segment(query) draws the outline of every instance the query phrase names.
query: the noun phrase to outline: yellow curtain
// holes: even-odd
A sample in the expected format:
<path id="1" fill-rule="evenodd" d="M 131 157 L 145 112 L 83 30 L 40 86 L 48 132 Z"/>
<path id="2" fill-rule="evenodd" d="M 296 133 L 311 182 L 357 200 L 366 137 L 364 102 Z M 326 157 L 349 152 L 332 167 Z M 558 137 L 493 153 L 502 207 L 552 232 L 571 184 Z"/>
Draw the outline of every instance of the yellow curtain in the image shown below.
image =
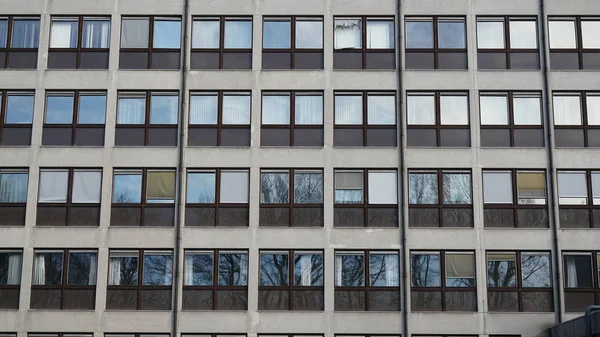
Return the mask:
<path id="1" fill-rule="evenodd" d="M 148 171 L 147 192 L 146 190 L 147 199 L 174 199 L 175 193 L 175 171 Z"/>

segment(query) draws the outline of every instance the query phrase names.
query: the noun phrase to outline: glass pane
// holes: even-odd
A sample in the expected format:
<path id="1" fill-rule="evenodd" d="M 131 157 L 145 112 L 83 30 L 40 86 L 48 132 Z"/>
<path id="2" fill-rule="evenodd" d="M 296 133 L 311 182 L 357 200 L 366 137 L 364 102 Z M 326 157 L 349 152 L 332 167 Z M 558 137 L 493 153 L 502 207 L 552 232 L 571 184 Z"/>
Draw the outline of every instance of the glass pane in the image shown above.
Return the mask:
<path id="1" fill-rule="evenodd" d="M 25 203 L 27 200 L 28 172 L 4 172 L 0 171 L 0 203 Z"/>
<path id="2" fill-rule="evenodd" d="M 323 254 L 307 253 L 294 253 L 294 286 L 323 286 Z"/>
<path id="3" fill-rule="evenodd" d="M 97 254 L 92 252 L 83 252 L 79 253 L 69 253 L 68 270 L 68 285 L 96 285 L 97 261 Z"/>
<path id="4" fill-rule="evenodd" d="M 536 20 L 529 21 L 511 20 L 509 28 L 510 30 L 510 47 L 513 49 L 537 49 L 537 38 L 538 34 Z"/>
<path id="5" fill-rule="evenodd" d="M 466 48 L 465 28 L 465 24 L 463 21 L 443 20 L 438 21 L 438 47 L 446 49 L 461 49 Z"/>
<path id="6" fill-rule="evenodd" d="M 145 124 L 145 119 L 146 101 L 145 97 L 127 96 L 122 96 L 118 98 L 118 109 L 117 124 Z"/>
<path id="7" fill-rule="evenodd" d="M 111 251 L 110 258 L 110 262 L 109 285 L 138 285 L 138 261 L 137 252 L 115 253 Z"/>
<path id="8" fill-rule="evenodd" d="M 284 204 L 289 202 L 289 173 L 285 172 L 261 172 L 261 203 L 272 204 Z"/>
<path id="9" fill-rule="evenodd" d="M 433 21 L 406 21 L 406 49 L 425 48 L 433 48 Z"/>
<path id="10" fill-rule="evenodd" d="M 587 117 L 587 121 L 588 125 L 600 125 L 600 96 L 596 95 L 587 95 L 586 97 Z"/>
<path id="11" fill-rule="evenodd" d="M 263 28 L 263 48 L 268 49 L 289 49 L 291 46 L 291 23 L 289 19 L 282 19 L 280 20 L 265 20 Z"/>
<path id="12" fill-rule="evenodd" d="M 290 124 L 290 95 L 264 95 L 262 99 L 262 124 L 269 124 L 286 125 Z"/>
<path id="13" fill-rule="evenodd" d="M 558 182 L 559 204 L 564 205 L 587 205 L 587 184 L 586 173 L 582 171 L 583 172 L 558 172 Z"/>
<path id="14" fill-rule="evenodd" d="M 33 115 L 34 95 L 24 95 L 10 94 L 9 92 L 7 99 L 6 115 L 5 122 L 8 124 L 31 124 L 33 119 Z"/>
<path id="15" fill-rule="evenodd" d="M 249 193 L 249 171 L 221 171 L 220 203 L 248 203 Z"/>
<path id="16" fill-rule="evenodd" d="M 513 100 L 514 118 L 514 125 L 542 125 L 541 114 L 541 101 L 539 96 L 535 97 L 527 96 L 519 96 L 515 95 Z"/>
<path id="17" fill-rule="evenodd" d="M 203 286 L 209 286 L 213 285 L 213 267 L 214 259 L 212 253 L 190 253 L 185 255 L 184 285 Z"/>
<path id="18" fill-rule="evenodd" d="M 248 255 L 245 253 L 219 253 L 219 286 L 247 286 L 248 278 Z"/>
<path id="19" fill-rule="evenodd" d="M 437 173 L 409 173 L 409 204 L 438 204 L 438 190 Z"/>
<path id="20" fill-rule="evenodd" d="M 340 125 L 359 125 L 363 123 L 363 118 L 362 96 L 358 95 L 335 95 L 335 124 Z"/>
<path id="21" fill-rule="evenodd" d="M 180 49 L 180 44 L 181 24 L 180 20 L 155 20 L 154 24 L 153 47 L 156 48 Z"/>
<path id="22" fill-rule="evenodd" d="M 441 125 L 469 125 L 469 103 L 468 96 L 460 95 L 462 96 L 457 96 L 442 95 L 440 98 L 440 103 Z"/>
<path id="23" fill-rule="evenodd" d="M 224 48 L 237 49 L 252 49 L 252 20 L 225 20 L 225 33 Z"/>
<path id="24" fill-rule="evenodd" d="M 63 265 L 63 252 L 49 252 L 47 253 L 35 253 L 35 261 L 33 281 L 33 285 L 61 285 L 62 281 Z"/>
<path id="25" fill-rule="evenodd" d="M 171 285 L 172 275 L 172 255 L 144 254 L 143 277 L 143 285 L 159 286 L 160 285 Z"/>
<path id="26" fill-rule="evenodd" d="M 0 285 L 16 285 L 20 284 L 21 276 L 21 270 L 22 264 L 21 257 L 21 253 L 13 252 L 0 252 Z"/>
<path id="27" fill-rule="evenodd" d="M 480 109 L 481 125 L 508 125 L 509 121 L 508 116 L 508 100 L 507 96 L 480 96 Z"/>
<path id="28" fill-rule="evenodd" d="M 59 169 L 53 170 L 45 169 L 40 171 L 39 194 L 38 202 L 59 203 L 66 203 L 67 201 L 69 173 L 67 169 Z"/>
<path id="29" fill-rule="evenodd" d="M 399 279 L 398 256 L 397 254 L 370 254 L 370 263 L 369 267 L 370 277 L 370 286 L 375 287 L 395 287 L 399 286 Z"/>
<path id="30" fill-rule="evenodd" d="M 582 255 L 564 255 L 565 286 L 568 288 L 593 288 L 593 276 L 594 278 L 592 267 L 592 256 L 588 254 Z"/>
<path id="31" fill-rule="evenodd" d="M 600 37 L 599 39 L 600 31 L 600 21 L 582 20 L 581 22 L 582 36 L 583 48 L 588 49 L 600 49 Z"/>
<path id="32" fill-rule="evenodd" d="M 73 120 L 73 110 L 74 98 L 72 94 L 66 95 L 48 95 L 46 101 L 46 113 L 45 124 L 71 124 Z"/>
<path id="33" fill-rule="evenodd" d="M 408 125 L 435 125 L 436 121 L 435 112 L 435 98 L 433 94 L 431 95 L 408 95 L 408 104 L 407 108 L 408 118 Z"/>
<path id="34" fill-rule="evenodd" d="M 106 95 L 85 95 L 81 94 L 79 98 L 78 123 L 81 124 L 105 124 L 106 104 Z"/>
<path id="35" fill-rule="evenodd" d="M 86 170 L 76 169 L 73 173 L 72 200 L 73 203 L 90 203 L 99 204 L 101 199 L 101 192 L 102 170 Z"/>
<path id="36" fill-rule="evenodd" d="M 411 285 L 414 287 L 441 287 L 440 272 L 440 259 L 439 254 L 413 253 L 411 256 L 410 269 L 411 267 Z"/>
<path id="37" fill-rule="evenodd" d="M 102 48 L 107 49 L 110 45 L 110 30 L 111 20 L 85 19 L 83 25 L 83 48 Z"/>
<path id="38" fill-rule="evenodd" d="M 146 201 L 153 203 L 173 203 L 175 195 L 175 171 L 166 170 L 157 171 L 153 170 L 148 172 L 147 176 L 146 197 Z"/>
<path id="39" fill-rule="evenodd" d="M 582 125 L 581 106 L 581 96 L 569 96 L 555 95 L 553 98 L 554 120 L 555 125 Z"/>
<path id="40" fill-rule="evenodd" d="M 335 286 L 364 286 L 365 284 L 364 256 L 362 254 L 358 255 L 352 254 L 336 254 L 335 261 Z"/>
<path id="41" fill-rule="evenodd" d="M 121 48 L 148 48 L 149 34 L 149 18 L 127 18 L 122 20 Z"/>
<path id="42" fill-rule="evenodd" d="M 0 48 L 6 48 L 7 46 L 7 40 L 8 24 L 8 20 L 6 19 L 0 19 Z"/>
<path id="43" fill-rule="evenodd" d="M 178 96 L 174 95 L 156 95 L 154 93 L 151 97 L 150 112 L 150 124 L 177 124 L 178 102 Z"/>
<path id="44" fill-rule="evenodd" d="M 446 253 L 445 258 L 446 287 L 475 287 L 475 263 L 473 254 Z"/>
<path id="45" fill-rule="evenodd" d="M 13 23 L 12 31 L 12 35 L 11 48 L 38 48 L 39 38 L 39 19 L 16 19 Z"/>
<path id="46" fill-rule="evenodd" d="M 355 204 L 363 202 L 363 172 L 335 172 L 335 203 L 340 204 Z"/>
<path id="47" fill-rule="evenodd" d="M 240 125 L 245 125 L 250 124 L 250 110 L 251 112 L 250 104 L 251 102 L 250 95 L 229 95 L 225 94 L 223 97 L 222 124 L 229 125 L 235 124 Z"/>
<path id="48" fill-rule="evenodd" d="M 188 189 L 186 203 L 215 203 L 216 183 L 216 174 L 213 172 L 189 172 L 188 175 L 188 179 L 187 183 Z"/>
<path id="49" fill-rule="evenodd" d="M 362 45 L 362 19 L 335 19 L 334 28 L 335 49 L 360 49 Z"/>
<path id="50" fill-rule="evenodd" d="M 504 21 L 477 21 L 477 44 L 479 49 L 501 49 L 505 48 Z"/>
<path id="51" fill-rule="evenodd" d="M 369 204 L 397 204 L 397 175 L 395 171 L 387 172 L 378 172 L 370 171 L 368 174 L 368 200 Z"/>
<path id="52" fill-rule="evenodd" d="M 395 96 L 390 96 L 368 95 L 367 98 L 367 123 L 370 125 L 396 125 L 396 106 Z"/>
<path id="53" fill-rule="evenodd" d="M 295 124 L 300 125 L 323 125 L 323 95 L 296 95 L 295 100 Z"/>
<path id="54" fill-rule="evenodd" d="M 599 205 L 600 203 L 600 172 L 593 172 L 591 173 L 592 181 L 592 186 L 593 204 L 595 205 Z"/>
<path id="55" fill-rule="evenodd" d="M 294 202 L 297 204 L 323 204 L 323 174 L 320 172 L 310 172 L 296 171 L 294 175 Z"/>
<path id="56" fill-rule="evenodd" d="M 193 22 L 192 43 L 192 48 L 201 48 L 205 49 L 214 48 L 214 49 L 219 48 L 220 38 L 220 20 L 198 20 Z"/>
<path id="57" fill-rule="evenodd" d="M 116 173 L 116 171 L 114 175 L 113 198 L 113 203 L 141 203 L 141 183 L 142 177 L 141 173 L 137 174 L 133 173 Z"/>
<path id="58" fill-rule="evenodd" d="M 516 255 L 513 253 L 489 253 L 487 256 L 487 264 L 488 286 L 491 287 L 516 287 Z"/>
<path id="59" fill-rule="evenodd" d="M 367 49 L 394 49 L 394 22 L 389 20 L 367 20 Z"/>
<path id="60" fill-rule="evenodd" d="M 472 204 L 471 191 L 471 178 L 470 174 L 458 173 L 443 173 L 443 204 Z"/>
<path id="61" fill-rule="evenodd" d="M 511 172 L 483 172 L 484 196 L 484 203 L 489 204 L 513 204 L 512 176 Z"/>
<path id="62" fill-rule="evenodd" d="M 546 204 L 545 178 L 545 174 L 541 172 L 517 172 L 517 181 L 518 203 L 521 204 Z"/>
<path id="63" fill-rule="evenodd" d="M 550 273 L 551 267 L 549 255 L 540 255 L 525 253 L 521 254 L 522 284 L 523 288 L 547 287 L 551 287 L 552 285 Z"/>
<path id="64" fill-rule="evenodd" d="M 289 258 L 288 254 L 276 253 L 260 253 L 260 286 L 283 286 L 288 285 L 289 280 Z"/>
<path id="65" fill-rule="evenodd" d="M 78 28 L 78 23 L 77 19 L 73 20 L 67 20 L 53 19 L 51 27 L 50 48 L 77 48 Z"/>
<path id="66" fill-rule="evenodd" d="M 296 20 L 296 48 L 301 49 L 323 49 L 323 24 L 322 20 Z"/>
<path id="67" fill-rule="evenodd" d="M 577 47 L 576 38 L 575 20 L 563 21 L 558 21 L 550 20 L 548 24 L 549 26 L 549 33 L 550 49 L 573 49 Z"/>

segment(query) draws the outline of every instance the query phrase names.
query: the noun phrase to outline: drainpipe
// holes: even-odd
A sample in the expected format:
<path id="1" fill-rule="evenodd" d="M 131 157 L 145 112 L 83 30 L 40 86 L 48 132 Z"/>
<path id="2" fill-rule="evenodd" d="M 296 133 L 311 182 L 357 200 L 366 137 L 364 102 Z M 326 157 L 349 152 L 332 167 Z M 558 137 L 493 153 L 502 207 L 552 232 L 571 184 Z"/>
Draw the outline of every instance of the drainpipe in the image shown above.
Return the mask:
<path id="1" fill-rule="evenodd" d="M 548 72 L 549 72 L 548 63 L 549 57 L 546 45 L 547 38 L 546 25 L 546 17 L 545 13 L 544 0 L 539 0 L 540 14 L 540 28 L 541 34 L 540 45 L 542 53 L 544 92 L 543 98 L 545 105 L 544 123 L 546 131 L 547 161 L 547 165 L 549 188 L 548 187 L 549 205 L 548 209 L 550 213 L 552 236 L 552 241 L 553 258 L 555 262 L 554 275 L 555 305 L 556 321 L 559 325 L 562 321 L 562 314 L 560 286 L 562 277 L 559 269 L 560 257 L 558 238 L 558 219 L 555 210 L 556 203 L 554 174 L 555 170 L 553 155 L 554 144 L 553 129 L 550 124 L 550 120 L 549 116 L 552 111 L 550 101 L 551 94 L 549 89 Z"/>

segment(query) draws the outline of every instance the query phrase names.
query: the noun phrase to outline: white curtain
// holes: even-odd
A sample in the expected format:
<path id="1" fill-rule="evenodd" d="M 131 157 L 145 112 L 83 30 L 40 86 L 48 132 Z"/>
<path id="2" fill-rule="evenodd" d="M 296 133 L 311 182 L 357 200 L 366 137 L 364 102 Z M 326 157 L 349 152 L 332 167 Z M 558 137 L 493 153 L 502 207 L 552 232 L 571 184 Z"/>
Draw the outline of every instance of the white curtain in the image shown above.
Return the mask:
<path id="1" fill-rule="evenodd" d="M 451 96 L 449 95 L 440 96 L 440 103 L 441 125 L 469 125 L 469 107 L 468 96 L 464 95 Z"/>
<path id="2" fill-rule="evenodd" d="M 301 286 L 311 286 L 312 284 L 312 259 L 313 255 L 301 255 L 300 258 L 301 280 Z"/>
<path id="3" fill-rule="evenodd" d="M 252 48 L 252 20 L 225 20 L 225 27 L 224 48 L 248 49 Z"/>
<path id="4" fill-rule="evenodd" d="M 323 125 L 323 95 L 297 95 L 295 98 L 295 123 L 301 125 Z"/>
<path id="5" fill-rule="evenodd" d="M 285 125 L 290 124 L 290 99 L 289 95 L 281 96 L 269 95 L 267 96 L 263 96 L 262 103 L 262 124 L 270 124 Z"/>
<path id="6" fill-rule="evenodd" d="M 93 253 L 94 254 L 89 254 L 90 258 L 90 264 L 89 269 L 90 267 L 88 281 L 88 285 L 96 285 L 97 273 L 97 254 Z"/>
<path id="7" fill-rule="evenodd" d="M 390 254 L 384 256 L 385 273 L 386 281 L 386 286 L 399 286 L 399 277 L 398 260 L 398 256 Z"/>
<path id="8" fill-rule="evenodd" d="M 83 43 L 83 48 L 109 48 L 110 42 L 110 20 L 84 20 Z"/>
<path id="9" fill-rule="evenodd" d="M 581 96 L 564 96 L 560 95 L 553 97 L 554 123 L 556 125 L 582 125 L 581 110 Z"/>
<path id="10" fill-rule="evenodd" d="M 77 48 L 77 31 L 78 25 L 77 21 L 66 21 L 56 20 L 52 22 L 50 44 L 50 48 Z"/>
<path id="11" fill-rule="evenodd" d="M 189 124 L 198 125 L 207 125 L 205 124 L 215 125 L 217 124 L 218 104 L 218 98 L 216 92 L 215 94 L 205 95 L 195 95 L 191 96 L 190 103 L 190 119 Z"/>
<path id="12" fill-rule="evenodd" d="M 568 276 L 567 281 L 567 287 L 570 288 L 574 288 L 578 287 L 577 274 L 576 262 L 574 258 L 572 257 L 567 257 L 566 262 L 567 272 Z"/>
<path id="13" fill-rule="evenodd" d="M 341 255 L 336 255 L 335 258 L 335 286 L 342 286 L 343 268 L 343 256 Z"/>
<path id="14" fill-rule="evenodd" d="M 34 277 L 33 284 L 36 285 L 45 285 L 45 255 L 41 254 L 37 254 L 35 257 L 35 262 Z"/>
<path id="15" fill-rule="evenodd" d="M 397 175 L 395 171 L 385 171 L 375 172 L 371 171 L 368 175 L 368 192 L 369 198 L 368 200 L 369 204 L 397 204 Z"/>
<path id="16" fill-rule="evenodd" d="M 249 185 L 249 171 L 221 171 L 220 202 L 223 203 L 248 203 L 249 191 L 248 193 Z"/>
<path id="17" fill-rule="evenodd" d="M 121 47 L 126 48 L 147 48 L 149 40 L 149 20 L 146 18 L 130 18 L 122 20 L 122 28 Z"/>
<path id="18" fill-rule="evenodd" d="M 367 117 L 369 125 L 396 125 L 396 117 L 395 96 L 387 96 L 369 95 L 367 98 Z"/>
<path id="19" fill-rule="evenodd" d="M 480 121 L 481 125 L 508 125 L 509 121 L 508 114 L 508 97 L 503 95 L 481 95 L 480 98 Z"/>
<path id="20" fill-rule="evenodd" d="M 150 124 L 177 124 L 178 112 L 178 96 L 174 95 L 153 94 L 151 97 L 150 118 Z"/>
<path id="21" fill-rule="evenodd" d="M 5 203 L 26 203 L 27 198 L 28 173 L 14 173 L 0 172 L 0 202 Z"/>
<path id="22" fill-rule="evenodd" d="M 145 124 L 145 98 L 141 97 L 120 97 L 118 101 L 118 109 L 117 124 Z"/>
<path id="23" fill-rule="evenodd" d="M 21 254 L 9 254 L 8 264 L 7 281 L 7 285 L 17 285 L 20 283 L 21 269 Z"/>
<path id="24" fill-rule="evenodd" d="M 358 125 L 362 124 L 362 111 L 363 113 L 362 104 L 362 96 L 340 95 L 335 95 L 335 124 L 340 125 Z"/>
<path id="25" fill-rule="evenodd" d="M 39 202 L 60 203 L 65 203 L 67 200 L 68 178 L 69 174 L 67 170 L 42 170 L 40 173 Z"/>
<path id="26" fill-rule="evenodd" d="M 514 121 L 515 125 L 541 125 L 541 106 L 539 97 L 526 97 L 523 96 L 519 97 L 514 97 L 513 101 L 514 111 Z"/>
<path id="27" fill-rule="evenodd" d="M 408 125 L 435 125 L 435 99 L 432 93 L 431 95 L 409 95 L 407 99 L 407 103 Z"/>
<path id="28" fill-rule="evenodd" d="M 186 255 L 185 256 L 184 279 L 184 285 L 194 285 L 193 271 L 194 261 L 194 255 L 190 254 Z"/>
<path id="29" fill-rule="evenodd" d="M 121 264 L 122 258 L 120 257 L 115 257 L 111 256 L 110 259 L 110 266 L 109 281 L 109 285 L 120 285 L 121 281 Z"/>
<path id="30" fill-rule="evenodd" d="M 217 20 L 198 20 L 193 22 L 193 33 L 192 48 L 205 49 L 215 49 L 219 48 L 220 34 L 220 22 L 217 18 Z"/>
<path id="31" fill-rule="evenodd" d="M 38 48 L 39 36 L 39 19 L 20 19 L 14 21 L 13 26 L 13 30 L 11 46 L 14 48 Z"/>
<path id="32" fill-rule="evenodd" d="M 393 35 L 393 22 L 380 20 L 382 21 L 370 20 L 372 21 L 367 21 L 367 48 L 372 49 L 392 49 L 394 36 Z"/>
<path id="33" fill-rule="evenodd" d="M 102 171 L 94 171 L 74 170 L 72 198 L 73 203 L 100 203 L 101 185 Z"/>
<path id="34" fill-rule="evenodd" d="M 351 19 L 347 20 L 335 20 L 334 34 L 335 36 L 335 49 L 361 49 L 361 37 L 362 33 L 361 24 L 361 20 L 356 20 Z"/>
<path id="35" fill-rule="evenodd" d="M 222 123 L 226 125 L 245 125 L 250 124 L 250 115 L 251 107 L 250 109 L 251 99 L 249 94 L 245 94 L 243 95 L 224 95 L 223 98 L 222 119 Z"/>
<path id="36" fill-rule="evenodd" d="M 600 96 L 595 95 L 593 96 L 588 95 L 586 98 L 586 101 L 588 125 L 600 125 Z"/>

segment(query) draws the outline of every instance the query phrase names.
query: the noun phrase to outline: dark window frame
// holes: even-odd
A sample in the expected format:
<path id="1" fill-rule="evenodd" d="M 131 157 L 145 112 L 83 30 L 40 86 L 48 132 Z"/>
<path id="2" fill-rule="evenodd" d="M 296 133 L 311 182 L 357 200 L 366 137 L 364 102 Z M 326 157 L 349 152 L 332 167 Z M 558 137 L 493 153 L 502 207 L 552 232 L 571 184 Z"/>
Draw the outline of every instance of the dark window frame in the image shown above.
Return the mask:
<path id="1" fill-rule="evenodd" d="M 16 203 L 10 202 L 0 202 L 0 214 L 4 214 L 4 210 L 9 213 L 13 208 L 22 208 L 21 215 L 22 213 L 23 223 L 19 226 L 25 226 L 25 219 L 27 203 L 27 199 L 25 202 L 20 202 Z M 0 175 L 7 170 L 10 174 L 13 171 L 23 174 L 23 173 L 27 174 L 27 189 L 29 189 L 29 167 L 6 167 L 2 166 L 4 167 L 0 167 Z M 4 226 L 0 221 L 0 228 Z M 0 217 L 1 220 L 4 217 Z M 1 185 L 1 180 L 0 183 Z"/>
<path id="2" fill-rule="evenodd" d="M 41 15 L 28 15 L 7 15 L 1 17 L 7 19 L 7 25 L 6 48 L 0 48 L 0 54 L 5 53 L 6 54 L 0 57 L 3 62 L 3 66 L 0 68 L 13 69 L 24 68 L 22 67 L 17 67 L 15 68 L 9 67 L 11 56 L 11 52 L 15 52 L 19 53 L 23 52 L 34 53 L 36 54 L 35 60 L 36 59 L 35 65 L 31 68 L 28 67 L 24 69 L 37 69 L 37 65 L 39 45 L 39 40 L 41 40 Z M 13 30 L 14 26 L 14 21 L 20 19 L 29 20 L 33 20 L 37 19 L 38 23 L 38 37 L 39 35 L 38 46 L 35 48 L 16 48 L 12 47 Z"/>
<path id="3" fill-rule="evenodd" d="M 102 335 L 105 337 L 123 336 L 140 337 L 147 337 L 151 336 L 156 337 L 160 336 L 161 337 L 170 337 L 171 335 L 170 333 L 156 332 L 145 332 L 141 333 L 123 332 L 112 332 L 108 333 L 106 332 Z M 180 335 L 184 336 L 187 334 L 182 334 Z M 62 337 L 64 336 L 60 336 L 58 337 Z"/>
<path id="4" fill-rule="evenodd" d="M 12 293 L 16 293 L 18 299 L 20 300 L 21 288 L 22 281 L 23 277 L 23 263 L 24 265 L 23 256 L 23 248 L 16 248 L 8 247 L 6 248 L 0 248 L 0 253 L 16 254 L 20 255 L 20 268 L 19 283 L 14 285 L 0 284 L 0 294 L 4 294 L 14 292 Z M 13 309 L 18 310 L 20 305 L 18 300 L 17 302 L 17 306 L 10 308 L 6 306 L 2 306 L 2 310 L 7 309 Z M 6 304 L 4 303 L 0 303 L 0 305 Z"/>
<path id="5" fill-rule="evenodd" d="M 90 333 L 84 332 L 39 332 L 41 333 L 35 332 L 28 332 L 27 335 L 29 337 L 72 337 L 76 336 L 81 337 L 93 337 L 95 333 L 91 332 Z"/>
<path id="6" fill-rule="evenodd" d="M 587 49 L 583 47 L 582 21 L 586 21 L 586 19 L 597 19 L 595 21 L 600 21 L 597 15 L 572 15 L 566 16 L 562 15 L 550 15 L 547 17 L 548 27 L 551 21 L 563 21 L 574 22 L 575 30 L 575 48 L 551 48 L 549 43 L 548 45 L 550 58 L 551 58 L 552 53 L 560 53 L 577 54 L 578 62 L 578 70 L 585 70 L 583 56 L 588 53 L 595 54 L 600 53 L 599 49 Z M 549 62 L 550 68 L 553 69 L 551 62 Z M 550 33 L 548 33 L 548 39 L 550 39 Z M 594 70 L 592 67 L 587 70 Z M 563 69 L 562 67 L 557 70 Z"/>
<path id="7" fill-rule="evenodd" d="M 1 98 L 0 107 L 0 146 L 5 146 L 6 141 L 3 137 L 5 133 L 6 129 L 27 129 L 30 133 L 29 138 L 29 142 L 26 144 L 16 144 L 22 146 L 31 146 L 32 133 L 33 125 L 33 121 L 35 114 L 35 90 L 18 90 L 4 89 L 0 91 Z M 8 105 L 8 97 L 12 94 L 18 96 L 29 96 L 33 98 L 32 122 L 28 123 L 7 123 L 6 121 Z"/>
<path id="8" fill-rule="evenodd" d="M 579 91 L 568 91 L 558 90 L 556 91 L 552 91 L 552 101 L 556 97 L 572 97 L 577 96 L 580 100 L 580 108 L 581 124 L 577 125 L 573 124 L 567 124 L 557 125 L 554 117 L 555 109 L 554 104 L 552 113 L 554 130 L 579 130 L 583 131 L 583 147 L 588 148 L 595 148 L 590 145 L 589 133 L 593 130 L 600 132 L 600 125 L 590 125 L 588 122 L 588 108 L 587 99 L 588 95 L 597 97 L 600 96 L 600 91 L 589 90 Z M 566 147 L 558 145 L 555 144 L 555 147 Z"/>
<path id="9" fill-rule="evenodd" d="M 558 199 L 559 215 L 562 210 L 587 210 L 589 215 L 588 220 L 588 227 L 583 228 L 599 228 L 596 226 L 594 226 L 594 218 L 595 209 L 600 217 L 600 204 L 594 204 L 592 173 L 600 174 L 600 169 L 558 169 L 557 172 L 557 180 L 560 173 L 581 173 L 585 174 L 587 195 L 587 202 L 585 205 L 577 204 L 564 204 L 560 202 L 560 188 L 558 188 Z M 570 228 L 568 227 L 564 227 L 561 220 L 561 228 Z"/>
<path id="10" fill-rule="evenodd" d="M 571 255 L 579 256 L 583 255 L 590 256 L 592 266 L 591 270 L 592 274 L 592 287 L 567 287 L 567 282 L 566 279 L 563 286 L 563 290 L 565 294 L 565 308 L 567 308 L 568 294 L 579 294 L 581 295 L 586 294 L 594 298 L 590 305 L 598 305 L 600 302 L 600 251 L 595 250 L 587 251 L 579 251 L 567 250 L 562 252 L 562 258 L 564 275 L 566 275 L 567 264 L 565 262 L 565 257 Z M 566 309 L 567 312 L 578 312 Z"/>

